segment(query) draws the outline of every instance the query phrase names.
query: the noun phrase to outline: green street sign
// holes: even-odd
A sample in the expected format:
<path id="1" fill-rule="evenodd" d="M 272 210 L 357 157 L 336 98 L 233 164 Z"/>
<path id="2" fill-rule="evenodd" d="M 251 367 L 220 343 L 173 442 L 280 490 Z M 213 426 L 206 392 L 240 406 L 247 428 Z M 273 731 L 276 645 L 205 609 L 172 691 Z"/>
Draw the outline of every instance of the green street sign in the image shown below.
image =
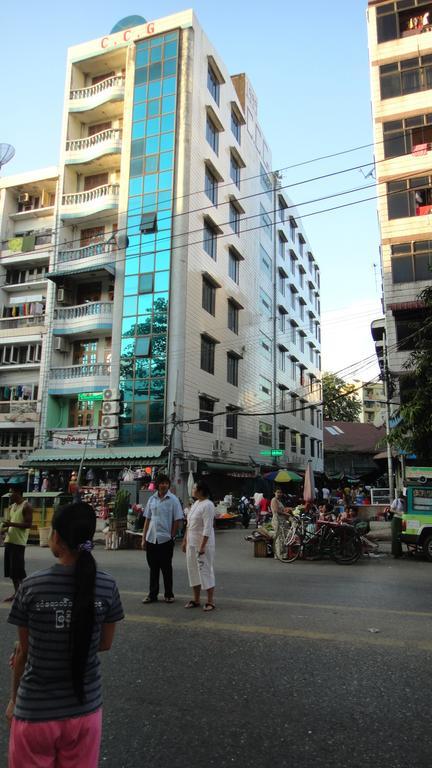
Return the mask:
<path id="1" fill-rule="evenodd" d="M 100 392 L 91 393 L 93 392 L 89 392 L 85 393 L 79 393 L 78 396 L 78 401 L 87 401 L 91 402 L 98 401 L 102 401 L 103 399 L 103 394 L 104 393 Z"/>
<path id="2" fill-rule="evenodd" d="M 283 450 L 275 449 L 271 450 L 264 450 L 260 451 L 260 455 L 267 456 L 271 456 L 275 457 L 282 456 L 284 452 Z"/>

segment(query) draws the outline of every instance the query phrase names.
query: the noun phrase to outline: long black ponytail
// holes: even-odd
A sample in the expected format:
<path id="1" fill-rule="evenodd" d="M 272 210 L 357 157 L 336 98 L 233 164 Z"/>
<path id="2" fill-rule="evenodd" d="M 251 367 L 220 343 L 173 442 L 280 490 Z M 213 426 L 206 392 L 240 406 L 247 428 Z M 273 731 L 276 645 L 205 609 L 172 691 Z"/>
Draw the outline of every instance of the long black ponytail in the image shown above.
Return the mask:
<path id="1" fill-rule="evenodd" d="M 52 527 L 71 551 L 78 553 L 74 574 L 75 579 L 73 603 L 70 628 L 71 672 L 74 691 L 80 703 L 84 702 L 84 681 L 95 618 L 95 595 L 96 563 L 92 555 L 92 541 L 96 527 L 96 518 L 95 513 L 91 506 L 83 502 L 77 502 L 60 507 L 53 516 Z"/>

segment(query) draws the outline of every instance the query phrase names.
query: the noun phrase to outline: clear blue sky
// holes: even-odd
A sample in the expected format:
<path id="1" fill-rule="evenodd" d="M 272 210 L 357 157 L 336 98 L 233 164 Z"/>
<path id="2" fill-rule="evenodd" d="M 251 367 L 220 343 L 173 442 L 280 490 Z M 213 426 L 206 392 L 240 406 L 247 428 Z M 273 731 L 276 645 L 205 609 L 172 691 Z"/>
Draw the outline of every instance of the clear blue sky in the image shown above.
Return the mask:
<path id="1" fill-rule="evenodd" d="M 366 20 L 366 0 L 336 0 L 328 3 L 312 0 L 307 3 L 290 0 L 269 0 L 261 5 L 244 0 L 221 0 L 217 3 L 197 0 L 193 6 L 203 27 L 232 73 L 247 72 L 258 97 L 260 123 L 272 151 L 274 168 L 281 168 L 298 162 L 372 143 Z M 150 21 L 191 6 L 176 0 L 127 5 L 109 0 L 75 0 L 71 3 L 48 2 L 17 4 L 10 1 L 1 12 L 2 34 L 1 63 L 3 76 L 0 86 L 1 108 L 0 139 L 16 146 L 16 157 L 2 172 L 10 174 L 58 163 L 61 115 L 67 47 L 107 34 L 119 18 L 136 12 Z M 367 334 L 369 319 L 364 318 L 361 302 L 378 298 L 373 263 L 379 261 L 376 203 L 371 201 L 330 213 L 305 217 L 304 225 L 322 272 L 322 311 L 346 309 L 353 321 L 354 336 Z M 287 190 L 296 204 L 370 184 L 357 169 L 329 179 L 301 185 Z M 363 164 L 365 173 L 371 168 L 373 149 L 369 148 L 286 172 L 283 182 L 287 184 Z M 374 195 L 373 187 L 350 195 L 304 206 L 299 209 L 303 214 Z M 352 351 L 340 366 L 361 356 Z"/>

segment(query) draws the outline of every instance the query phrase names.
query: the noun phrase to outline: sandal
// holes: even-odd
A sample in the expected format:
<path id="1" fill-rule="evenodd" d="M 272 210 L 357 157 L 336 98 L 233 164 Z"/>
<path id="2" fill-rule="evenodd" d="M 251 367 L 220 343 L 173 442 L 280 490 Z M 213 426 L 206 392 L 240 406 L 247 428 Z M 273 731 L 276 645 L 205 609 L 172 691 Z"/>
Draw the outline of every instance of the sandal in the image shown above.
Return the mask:
<path id="1" fill-rule="evenodd" d="M 164 600 L 165 603 L 173 603 L 175 602 L 175 598 L 173 597 L 165 597 Z"/>
<path id="2" fill-rule="evenodd" d="M 142 603 L 145 604 L 153 603 L 158 602 L 158 599 L 156 598 L 152 598 L 149 596 L 148 596 L 142 600 Z"/>
<path id="3" fill-rule="evenodd" d="M 192 600 L 191 600 L 186 604 L 185 604 L 184 608 L 188 609 L 193 608 L 200 607 L 200 603 L 198 603 Z"/>
<path id="4" fill-rule="evenodd" d="M 215 605 L 210 603 L 206 603 L 203 609 L 203 611 L 208 612 L 215 610 L 216 606 Z"/>

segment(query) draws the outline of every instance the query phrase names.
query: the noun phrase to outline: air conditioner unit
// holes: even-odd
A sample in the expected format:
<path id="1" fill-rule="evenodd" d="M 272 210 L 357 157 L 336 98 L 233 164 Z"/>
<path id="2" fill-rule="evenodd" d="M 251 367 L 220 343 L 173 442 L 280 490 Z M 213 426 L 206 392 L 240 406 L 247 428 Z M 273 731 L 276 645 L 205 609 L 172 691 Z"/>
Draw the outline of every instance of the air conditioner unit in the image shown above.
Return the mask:
<path id="1" fill-rule="evenodd" d="M 18 196 L 18 203 L 25 203 L 30 201 L 30 197 L 29 193 L 20 193 Z"/>
<path id="2" fill-rule="evenodd" d="M 120 410 L 120 402 L 118 401 L 103 401 L 102 406 L 102 413 L 105 414 L 118 414 Z"/>
<path id="3" fill-rule="evenodd" d="M 118 438 L 119 434 L 118 429 L 116 429 L 105 428 L 100 430 L 100 439 L 105 442 L 109 442 L 118 440 Z"/>
<path id="4" fill-rule="evenodd" d="M 72 301 L 72 295 L 70 292 L 63 288 L 59 288 L 57 292 L 57 301 L 59 304 L 62 303 L 71 303 Z"/>
<path id="5" fill-rule="evenodd" d="M 118 416 L 114 415 L 103 415 L 101 419 L 101 426 L 104 428 L 118 428 L 119 423 Z"/>
<path id="6" fill-rule="evenodd" d="M 67 340 L 62 337 L 56 337 L 54 340 L 54 350 L 62 353 L 66 353 L 70 351 L 70 344 Z"/>
<path id="7" fill-rule="evenodd" d="M 121 395 L 120 394 L 120 390 L 118 389 L 113 388 L 111 389 L 105 389 L 103 392 L 103 397 L 104 401 L 111 401 L 120 400 Z"/>

